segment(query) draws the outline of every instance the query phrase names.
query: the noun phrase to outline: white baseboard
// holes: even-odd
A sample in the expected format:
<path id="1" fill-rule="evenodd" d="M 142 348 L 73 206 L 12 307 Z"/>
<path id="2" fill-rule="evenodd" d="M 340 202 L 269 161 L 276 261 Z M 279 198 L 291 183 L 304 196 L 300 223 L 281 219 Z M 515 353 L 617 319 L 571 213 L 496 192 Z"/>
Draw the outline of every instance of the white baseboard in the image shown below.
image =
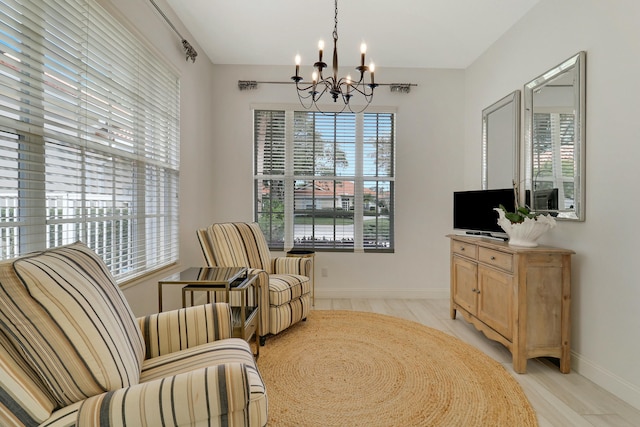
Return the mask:
<path id="1" fill-rule="evenodd" d="M 576 372 L 592 381 L 598 385 L 636 408 L 640 410 L 640 388 L 633 384 L 605 369 L 577 353 L 572 352 L 572 367 Z"/>
<path id="2" fill-rule="evenodd" d="M 448 287 L 439 289 L 426 289 L 422 290 L 410 289 L 405 290 L 401 289 L 352 289 L 330 288 L 316 289 L 316 298 L 322 298 L 347 299 L 351 298 L 388 299 L 416 299 L 439 298 L 449 298 L 450 290 Z"/>

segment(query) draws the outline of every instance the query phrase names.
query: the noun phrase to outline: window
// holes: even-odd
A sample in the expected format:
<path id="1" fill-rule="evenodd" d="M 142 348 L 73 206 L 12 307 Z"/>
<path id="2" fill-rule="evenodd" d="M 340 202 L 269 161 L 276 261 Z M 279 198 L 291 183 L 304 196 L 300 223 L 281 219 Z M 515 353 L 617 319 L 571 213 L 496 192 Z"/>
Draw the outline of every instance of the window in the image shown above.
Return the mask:
<path id="1" fill-rule="evenodd" d="M 564 201 L 564 205 L 551 207 L 559 210 L 574 209 L 574 174 L 575 156 L 574 152 L 575 144 L 575 117 L 573 113 L 553 112 L 536 112 L 533 116 L 534 133 L 537 137 L 533 154 L 534 190 L 539 191 L 557 189 L 558 193 L 557 199 Z"/>
<path id="2" fill-rule="evenodd" d="M 5 259 L 29 252 L 80 241 L 85 242 L 103 258 L 116 278 L 121 281 L 174 262 L 178 259 L 179 103 L 179 81 L 176 75 L 144 45 L 92 0 L 0 0 L 0 84 L 3 95 L 0 99 L 0 258 Z"/>
<path id="3" fill-rule="evenodd" d="M 272 249 L 307 248 L 319 250 L 375 251 L 393 251 L 395 113 L 339 113 L 325 114 L 317 112 L 282 110 L 254 110 L 255 177 L 255 215 Z"/>

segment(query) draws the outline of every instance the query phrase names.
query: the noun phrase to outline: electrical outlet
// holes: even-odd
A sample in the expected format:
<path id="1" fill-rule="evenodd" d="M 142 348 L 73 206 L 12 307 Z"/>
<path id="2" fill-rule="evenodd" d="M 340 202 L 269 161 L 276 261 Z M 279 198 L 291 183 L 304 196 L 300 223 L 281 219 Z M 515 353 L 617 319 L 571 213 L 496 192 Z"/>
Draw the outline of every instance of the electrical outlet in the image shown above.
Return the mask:
<path id="1" fill-rule="evenodd" d="M 322 267 L 321 270 L 321 277 L 328 277 L 328 268 L 326 267 Z"/>

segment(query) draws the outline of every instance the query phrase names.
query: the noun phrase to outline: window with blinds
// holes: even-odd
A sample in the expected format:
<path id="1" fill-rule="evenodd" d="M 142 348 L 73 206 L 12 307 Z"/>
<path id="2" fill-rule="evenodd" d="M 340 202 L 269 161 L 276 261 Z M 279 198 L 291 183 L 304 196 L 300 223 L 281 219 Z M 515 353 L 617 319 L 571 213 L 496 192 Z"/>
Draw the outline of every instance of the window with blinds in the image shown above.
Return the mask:
<path id="1" fill-rule="evenodd" d="M 317 112 L 281 110 L 254 110 L 255 177 L 255 215 L 272 249 L 306 248 L 316 250 L 376 251 L 393 251 L 395 113 L 343 113 L 325 114 Z"/>
<path id="2" fill-rule="evenodd" d="M 564 206 L 558 206 L 559 210 L 573 208 L 574 199 L 575 153 L 575 117 L 573 113 L 550 112 L 536 112 L 533 117 L 534 134 L 537 138 L 534 145 L 533 162 L 534 190 L 545 190 L 558 189 L 558 200 L 564 200 Z"/>
<path id="3" fill-rule="evenodd" d="M 93 0 L 0 0 L 0 254 L 2 259 L 82 240 L 103 257 L 116 278 L 121 281 L 175 262 L 178 257 L 179 108 L 179 79 L 167 66 Z"/>

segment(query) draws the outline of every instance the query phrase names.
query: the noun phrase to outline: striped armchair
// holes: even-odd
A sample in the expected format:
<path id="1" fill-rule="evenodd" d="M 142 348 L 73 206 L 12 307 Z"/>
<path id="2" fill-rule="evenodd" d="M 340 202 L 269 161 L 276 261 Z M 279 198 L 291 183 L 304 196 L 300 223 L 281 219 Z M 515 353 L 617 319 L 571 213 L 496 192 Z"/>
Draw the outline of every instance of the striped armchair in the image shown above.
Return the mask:
<path id="1" fill-rule="evenodd" d="M 103 261 L 84 244 L 78 243 L 0 263 L 0 426 L 73 426 L 265 426 L 267 422 L 267 398 L 265 388 L 248 344 L 244 340 L 231 338 L 231 311 L 226 303 L 209 304 L 156 314 L 136 319 Z"/>
<path id="2" fill-rule="evenodd" d="M 309 279 L 311 271 L 311 262 L 310 258 L 294 257 L 278 257 L 272 258 L 265 238 L 258 224 L 254 223 L 233 222 L 213 224 L 206 228 L 197 230 L 197 234 L 207 266 L 216 267 L 248 267 L 250 274 L 258 274 L 258 284 L 262 301 L 260 302 L 263 333 L 260 344 L 264 345 L 266 334 L 277 334 L 301 320 L 306 319 L 310 306 L 311 285 Z"/>

